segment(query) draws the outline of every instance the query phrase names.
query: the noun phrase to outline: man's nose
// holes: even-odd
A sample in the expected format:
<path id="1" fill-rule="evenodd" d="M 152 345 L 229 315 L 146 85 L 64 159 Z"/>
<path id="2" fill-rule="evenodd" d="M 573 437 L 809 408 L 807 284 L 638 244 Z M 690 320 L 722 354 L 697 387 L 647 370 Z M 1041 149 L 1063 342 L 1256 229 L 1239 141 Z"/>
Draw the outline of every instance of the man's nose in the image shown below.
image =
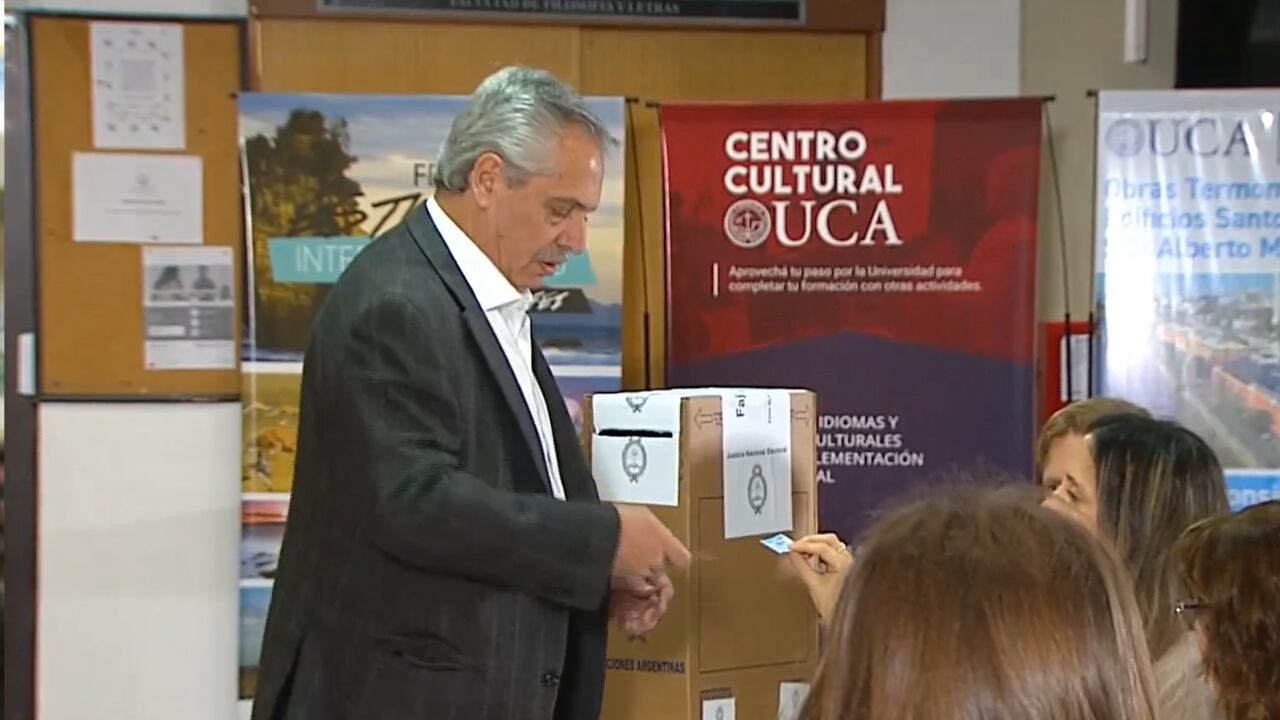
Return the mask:
<path id="1" fill-rule="evenodd" d="M 559 239 L 559 244 L 573 254 L 578 254 L 584 252 L 586 248 L 586 217 L 582 216 L 574 219 L 571 223 L 570 226 L 566 228 Z"/>

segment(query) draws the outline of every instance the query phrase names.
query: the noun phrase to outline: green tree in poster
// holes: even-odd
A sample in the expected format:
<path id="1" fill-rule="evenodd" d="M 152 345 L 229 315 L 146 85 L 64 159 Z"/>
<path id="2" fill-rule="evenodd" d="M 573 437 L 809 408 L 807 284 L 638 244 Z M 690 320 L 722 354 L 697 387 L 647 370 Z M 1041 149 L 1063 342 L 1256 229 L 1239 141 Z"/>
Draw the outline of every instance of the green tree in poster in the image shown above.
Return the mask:
<path id="1" fill-rule="evenodd" d="M 285 123 L 276 128 L 273 138 L 261 133 L 248 138 L 244 150 L 249 183 L 253 245 L 253 270 L 255 283 L 256 342 L 264 350 L 303 351 L 313 315 L 327 292 L 327 286 L 273 283 L 268 254 L 268 239 L 283 237 L 331 237 L 357 233 L 361 218 L 356 199 L 362 192 L 360 185 L 345 174 L 358 159 L 349 152 L 350 139 L 346 119 L 328 122 L 322 112 L 300 109 L 292 111 Z"/>

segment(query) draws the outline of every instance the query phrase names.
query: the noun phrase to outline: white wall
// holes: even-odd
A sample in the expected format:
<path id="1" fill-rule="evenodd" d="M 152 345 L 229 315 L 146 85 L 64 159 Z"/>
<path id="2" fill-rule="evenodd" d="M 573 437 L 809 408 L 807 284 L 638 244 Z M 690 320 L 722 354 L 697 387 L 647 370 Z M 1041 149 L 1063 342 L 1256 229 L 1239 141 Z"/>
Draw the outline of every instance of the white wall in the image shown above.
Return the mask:
<path id="1" fill-rule="evenodd" d="M 83 720 L 87 718 L 142 720 L 230 720 L 236 717 L 238 667 L 241 407 L 239 403 L 42 403 L 38 409 L 38 496 L 36 704 L 40 720 Z"/>
<path id="2" fill-rule="evenodd" d="M 194 16 L 247 16 L 247 0 L 10 0 L 4 4 L 7 10 L 38 10 L 79 13 L 106 14 L 152 14 Z"/>
<path id="3" fill-rule="evenodd" d="M 1057 95 L 1050 107 L 1066 230 L 1068 281 L 1072 321 L 1086 320 L 1092 303 L 1090 297 L 1093 245 L 1094 100 L 1086 95 L 1090 89 L 1169 89 L 1175 84 L 1178 0 L 1149 0 L 1148 60 L 1138 65 L 1123 62 L 1124 3 L 1120 0 L 1024 0 L 1023 19 L 1022 90 L 1027 94 Z M 1063 291 L 1063 263 L 1056 202 L 1046 152 L 1040 184 L 1039 239 L 1039 316 L 1046 320 L 1060 320 L 1067 309 Z"/>
<path id="4" fill-rule="evenodd" d="M 1086 94 L 1089 89 L 1122 88 L 1170 88 L 1174 85 L 1178 0 L 1150 0 L 1148 62 L 1128 65 L 1123 60 L 1124 3 L 1120 0 L 887 0 L 886 30 L 883 40 L 883 96 L 887 99 L 979 97 L 1025 95 L 1055 95 L 1058 99 L 1047 107 L 1053 122 L 1066 229 L 1070 308 L 1074 320 L 1088 317 L 1092 244 L 1093 104 Z M 1038 280 L 1039 316 L 1047 320 L 1060 320 L 1066 308 L 1057 206 L 1046 152 L 1041 181 Z"/>
<path id="5" fill-rule="evenodd" d="M 1013 96 L 1020 92 L 1021 0 L 887 0 L 885 33 L 883 39 L 883 98 L 890 99 Z"/>

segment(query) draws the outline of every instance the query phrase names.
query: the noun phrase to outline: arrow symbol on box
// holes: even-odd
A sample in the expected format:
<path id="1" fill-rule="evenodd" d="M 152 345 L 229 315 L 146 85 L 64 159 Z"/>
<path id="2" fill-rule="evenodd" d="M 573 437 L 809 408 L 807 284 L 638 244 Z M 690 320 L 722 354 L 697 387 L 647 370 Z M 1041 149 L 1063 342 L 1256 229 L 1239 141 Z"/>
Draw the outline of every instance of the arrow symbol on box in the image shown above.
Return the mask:
<path id="1" fill-rule="evenodd" d="M 697 427 L 701 428 L 706 424 L 718 424 L 721 419 L 721 413 L 717 412 L 708 412 L 700 410 L 694 415 L 694 421 Z"/>

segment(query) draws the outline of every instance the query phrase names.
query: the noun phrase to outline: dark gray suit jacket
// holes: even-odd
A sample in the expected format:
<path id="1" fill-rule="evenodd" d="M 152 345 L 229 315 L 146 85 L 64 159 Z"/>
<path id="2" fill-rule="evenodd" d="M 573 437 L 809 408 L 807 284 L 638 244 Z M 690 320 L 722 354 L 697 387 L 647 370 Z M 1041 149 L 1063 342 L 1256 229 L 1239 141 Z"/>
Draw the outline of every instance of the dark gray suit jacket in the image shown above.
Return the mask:
<path id="1" fill-rule="evenodd" d="M 366 246 L 336 283 L 314 323 L 304 365 L 295 481 L 285 537 L 266 628 L 253 719 L 262 720 L 597 720 L 602 695 L 609 573 L 617 543 L 618 514 L 600 503 L 566 409 L 544 358 L 535 345 L 534 369 L 550 411 L 567 503 L 553 498 L 533 422 L 491 327 L 424 207 L 417 207 L 403 224 Z"/>

